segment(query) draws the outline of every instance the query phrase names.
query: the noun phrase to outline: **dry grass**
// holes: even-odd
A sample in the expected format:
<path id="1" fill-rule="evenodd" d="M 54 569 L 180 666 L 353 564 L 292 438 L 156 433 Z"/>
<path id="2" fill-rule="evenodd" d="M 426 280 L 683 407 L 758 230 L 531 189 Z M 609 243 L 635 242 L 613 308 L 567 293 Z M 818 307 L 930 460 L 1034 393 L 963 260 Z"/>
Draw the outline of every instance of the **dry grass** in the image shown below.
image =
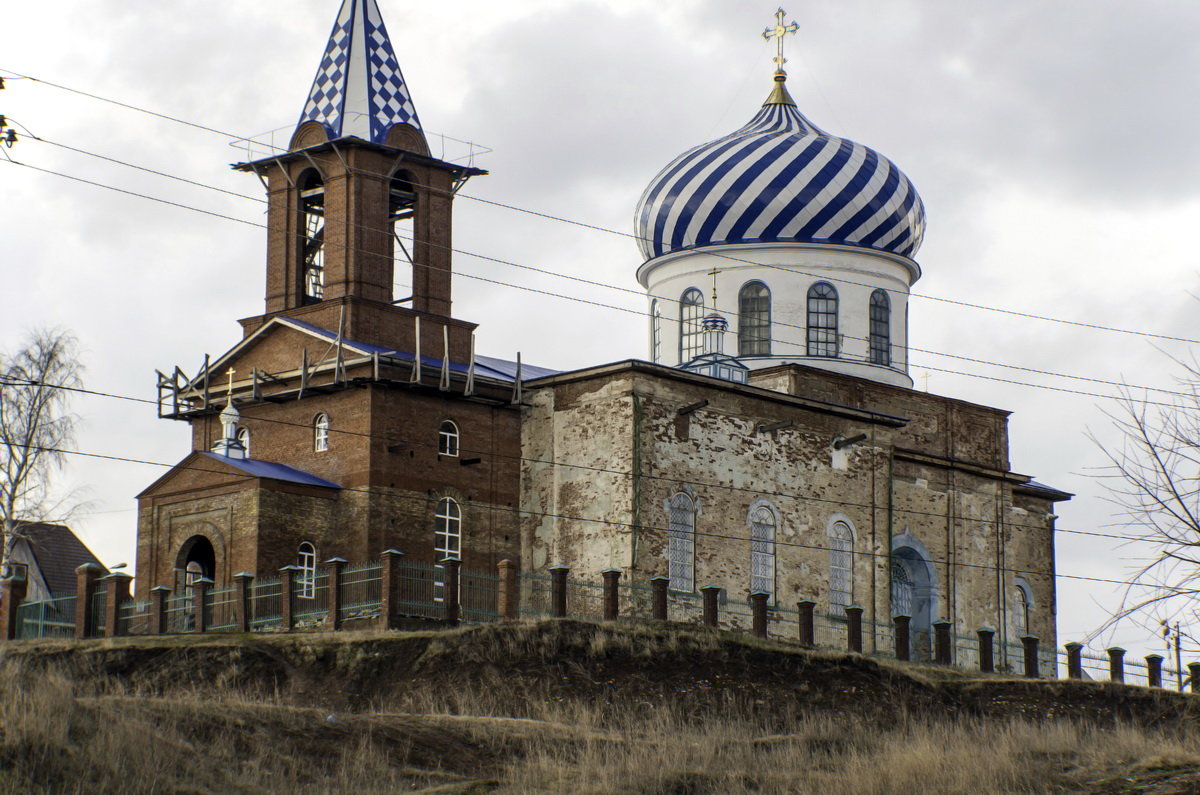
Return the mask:
<path id="1" fill-rule="evenodd" d="M 642 630 L 578 636 L 576 655 L 563 648 L 572 638 L 520 626 L 504 631 L 424 635 L 403 669 L 417 686 L 391 689 L 353 702 L 318 704 L 311 692 L 267 692 L 260 686 L 242 687 L 236 660 L 213 672 L 194 670 L 188 684 L 170 692 L 92 670 L 79 654 L 69 669 L 0 657 L 0 792 L 295 792 L 364 791 L 643 793 L 903 793 L 1200 792 L 1200 735 L 1186 719 L 1147 729 L 1114 722 L 936 717 L 899 710 L 887 721 L 845 708 L 805 714 L 802 700 L 789 707 L 779 692 L 735 690 L 700 707 L 683 686 L 669 698 L 655 698 L 651 689 L 617 691 L 599 679 L 605 659 L 642 659 L 672 667 L 694 661 L 702 651 L 719 666 L 730 652 L 718 634 Z M 380 663 L 374 635 L 352 640 L 284 638 L 267 642 L 292 667 L 336 665 L 338 671 L 368 669 Z M 546 663 L 538 676 L 515 681 L 503 662 Z"/>

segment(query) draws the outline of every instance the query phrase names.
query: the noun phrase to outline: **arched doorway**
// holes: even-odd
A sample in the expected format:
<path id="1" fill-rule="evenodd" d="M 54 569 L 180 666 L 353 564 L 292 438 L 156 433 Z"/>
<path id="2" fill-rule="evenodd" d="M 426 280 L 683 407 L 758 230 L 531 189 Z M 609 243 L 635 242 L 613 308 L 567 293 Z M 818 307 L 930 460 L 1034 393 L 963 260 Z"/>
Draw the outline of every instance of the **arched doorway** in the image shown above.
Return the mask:
<path id="1" fill-rule="evenodd" d="M 923 547 L 917 542 L 894 546 L 891 567 L 892 593 L 892 615 L 910 615 L 912 657 L 923 661 L 932 657 L 932 624 L 937 618 L 936 579 L 933 566 Z"/>
<path id="2" fill-rule="evenodd" d="M 186 540 L 181 546 L 176 563 L 177 576 L 176 593 L 190 593 L 193 583 L 200 578 L 214 579 L 216 569 L 215 550 L 210 540 L 202 535 L 195 535 Z"/>

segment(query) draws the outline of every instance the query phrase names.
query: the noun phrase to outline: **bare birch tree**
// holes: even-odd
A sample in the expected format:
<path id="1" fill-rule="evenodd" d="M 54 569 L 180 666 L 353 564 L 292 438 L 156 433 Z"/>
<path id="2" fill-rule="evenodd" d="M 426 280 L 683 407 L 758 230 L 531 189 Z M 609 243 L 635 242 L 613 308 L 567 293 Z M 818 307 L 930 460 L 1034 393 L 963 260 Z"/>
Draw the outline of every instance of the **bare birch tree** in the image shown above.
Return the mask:
<path id="1" fill-rule="evenodd" d="M 1200 593 L 1200 366 L 1179 362 L 1185 373 L 1179 380 L 1180 387 L 1166 403 L 1155 391 L 1138 394 L 1126 389 L 1117 409 L 1108 414 L 1120 436 L 1118 443 L 1107 444 L 1092 436 L 1109 461 L 1102 475 L 1113 502 L 1118 506 L 1123 528 L 1131 540 L 1146 541 L 1152 552 L 1140 560 L 1133 574 L 1123 610 L 1112 620 L 1157 606 L 1158 618 L 1177 616 L 1182 611 L 1197 612 L 1196 598 Z"/>
<path id="2" fill-rule="evenodd" d="M 66 448 L 73 444 L 77 417 L 69 411 L 70 389 L 80 386 L 82 367 L 78 358 L 78 343 L 71 333 L 61 330 L 36 330 L 31 333 L 20 349 L 7 354 L 0 352 L 0 515 L 3 537 L 0 561 L 3 575 L 8 576 L 10 555 L 24 528 L 38 522 L 63 521 L 70 512 L 72 495 L 62 496 L 53 482 L 54 475 L 63 466 Z"/>

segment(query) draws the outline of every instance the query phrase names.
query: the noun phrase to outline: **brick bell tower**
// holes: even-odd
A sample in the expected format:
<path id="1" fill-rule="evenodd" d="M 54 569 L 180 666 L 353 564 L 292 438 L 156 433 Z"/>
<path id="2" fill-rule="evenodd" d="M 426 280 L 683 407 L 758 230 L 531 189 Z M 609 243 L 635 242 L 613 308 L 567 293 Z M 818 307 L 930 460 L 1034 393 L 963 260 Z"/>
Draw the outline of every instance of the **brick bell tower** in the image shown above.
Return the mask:
<path id="1" fill-rule="evenodd" d="M 400 348 L 411 345 L 412 321 L 398 323 L 397 313 L 426 315 L 439 326 L 451 317 L 452 203 L 456 191 L 468 178 L 487 172 L 433 158 L 375 0 L 344 0 L 288 151 L 234 167 L 258 174 L 268 190 L 268 237 L 265 314 L 241 321 L 247 336 L 276 315 L 304 319 L 327 328 L 342 328 L 345 336 Z M 463 355 L 470 338 L 464 323 L 451 323 L 452 350 Z M 398 299 L 393 293 L 394 279 L 408 276 L 396 267 L 411 268 L 411 297 Z"/>

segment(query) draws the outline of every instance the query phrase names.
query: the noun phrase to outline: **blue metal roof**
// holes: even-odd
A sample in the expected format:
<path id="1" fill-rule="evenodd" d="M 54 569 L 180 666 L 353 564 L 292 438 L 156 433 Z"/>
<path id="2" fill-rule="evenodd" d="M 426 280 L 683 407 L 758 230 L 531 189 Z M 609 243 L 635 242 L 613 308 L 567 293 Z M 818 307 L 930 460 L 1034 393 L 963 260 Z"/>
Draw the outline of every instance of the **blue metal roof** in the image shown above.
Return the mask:
<path id="1" fill-rule="evenodd" d="M 204 455 L 240 470 L 254 477 L 264 478 L 307 485 L 338 489 L 339 485 L 296 468 L 284 464 L 253 459 L 242 459 L 230 458 L 219 454 L 203 451 Z"/>
<path id="2" fill-rule="evenodd" d="M 638 204 L 635 226 L 642 252 L 647 259 L 678 251 L 723 244 L 772 243 L 826 243 L 882 250 L 909 257 L 919 248 L 925 228 L 925 207 L 911 182 L 890 160 L 864 145 L 826 133 L 802 115 L 785 92 L 775 93 L 747 125 L 728 135 L 685 152 L 668 165 L 649 185 Z"/>
<path id="3" fill-rule="evenodd" d="M 389 38 L 376 0 L 344 0 L 336 20 L 299 123 L 315 121 L 324 125 L 331 140 L 351 135 L 375 143 L 384 143 L 388 132 L 394 125 L 406 123 L 421 131 L 421 124 Z"/>

